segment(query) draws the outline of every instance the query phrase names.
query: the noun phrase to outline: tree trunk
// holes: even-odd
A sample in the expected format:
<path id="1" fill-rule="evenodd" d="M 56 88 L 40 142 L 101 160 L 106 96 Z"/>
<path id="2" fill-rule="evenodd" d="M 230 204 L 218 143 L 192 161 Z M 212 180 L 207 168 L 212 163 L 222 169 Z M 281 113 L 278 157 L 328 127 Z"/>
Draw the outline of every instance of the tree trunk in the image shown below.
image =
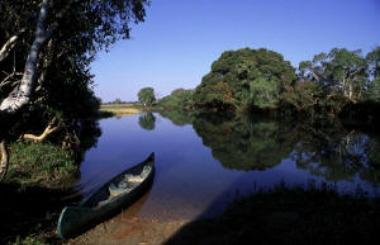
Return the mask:
<path id="1" fill-rule="evenodd" d="M 2 140 L 0 143 L 0 181 L 3 179 L 7 172 L 9 163 L 9 156 L 7 148 L 5 141 L 6 140 Z"/>
<path id="2" fill-rule="evenodd" d="M 351 101 L 353 100 L 353 87 L 351 83 L 347 86 L 349 87 L 348 91 L 349 90 L 348 92 L 348 96 Z"/>
<path id="3" fill-rule="evenodd" d="M 49 0 L 43 0 L 41 6 L 37 22 L 35 37 L 26 60 L 24 72 L 19 86 L 14 89 L 0 104 L 0 111 L 3 111 L 12 114 L 16 112 L 30 101 L 31 94 L 32 94 L 34 85 L 37 75 L 37 71 L 38 57 L 44 44 L 49 37 L 51 33 L 48 32 L 46 25 L 46 20 L 48 12 L 48 4 Z"/>

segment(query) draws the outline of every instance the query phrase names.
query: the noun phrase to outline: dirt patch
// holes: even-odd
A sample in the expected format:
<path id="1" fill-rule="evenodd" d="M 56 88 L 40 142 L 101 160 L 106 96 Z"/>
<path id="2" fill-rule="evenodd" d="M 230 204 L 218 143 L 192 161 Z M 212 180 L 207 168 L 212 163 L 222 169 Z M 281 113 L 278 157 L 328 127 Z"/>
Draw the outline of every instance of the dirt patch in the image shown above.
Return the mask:
<path id="1" fill-rule="evenodd" d="M 74 239 L 70 240 L 67 244 L 74 245 L 91 244 L 93 245 L 102 244 L 137 244 L 141 245 L 158 244 L 163 244 L 171 237 L 177 233 L 183 226 L 189 222 L 188 220 L 179 220 L 163 221 L 155 219 L 150 219 L 134 217 L 129 217 L 129 215 L 124 215 L 122 214 L 117 217 L 109 221 L 102 223 L 86 233 Z"/>

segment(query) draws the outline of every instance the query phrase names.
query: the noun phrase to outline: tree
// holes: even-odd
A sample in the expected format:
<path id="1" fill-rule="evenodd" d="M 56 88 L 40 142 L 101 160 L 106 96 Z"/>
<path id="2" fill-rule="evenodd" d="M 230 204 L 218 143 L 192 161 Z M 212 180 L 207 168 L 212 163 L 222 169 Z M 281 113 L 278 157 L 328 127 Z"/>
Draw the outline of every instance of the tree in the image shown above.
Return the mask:
<path id="1" fill-rule="evenodd" d="M 371 83 L 368 89 L 367 94 L 367 99 L 369 99 L 371 101 L 378 103 L 380 103 L 380 76 L 373 81 Z"/>
<path id="2" fill-rule="evenodd" d="M 14 4 L 14 1 L 6 0 L 1 2 L 1 9 L 6 10 L 1 18 L 1 23 L 5 23 L 1 31 L 5 37 L 5 43 L 1 49 L 0 60 L 6 60 L 15 46 L 25 44 L 25 48 L 20 49 L 21 54 L 15 56 L 21 56 L 24 64 L 22 72 L 14 72 L 11 77 L 20 74 L 21 78 L 16 81 L 17 85 L 7 91 L 7 96 L 2 99 L 0 106 L 0 111 L 14 113 L 30 102 L 36 90 L 41 89 L 40 85 L 44 85 L 45 76 L 53 62 L 57 64 L 53 59 L 57 56 L 69 55 L 69 62 L 76 63 L 76 67 L 85 72 L 89 63 L 93 58 L 96 51 L 113 43 L 120 38 L 127 38 L 129 34 L 129 20 L 143 21 L 145 0 L 120 1 L 122 0 L 96 1 L 89 0 L 85 1 L 73 0 L 61 2 L 52 0 L 31 1 L 19 1 L 19 4 Z M 8 75 L 6 81 L 2 82 L 1 86 L 10 85 Z"/>
<path id="3" fill-rule="evenodd" d="M 369 53 L 368 53 L 366 58 L 368 63 L 368 72 L 370 75 L 370 82 L 367 93 L 367 98 L 372 101 L 379 103 L 380 101 L 380 47 L 376 47 L 376 48 Z"/>
<path id="4" fill-rule="evenodd" d="M 144 87 L 146 88 L 142 88 L 138 93 L 138 101 L 145 107 L 149 107 L 153 105 L 153 104 L 156 100 L 154 92 L 154 89 L 150 87 Z"/>
<path id="5" fill-rule="evenodd" d="M 262 78 L 258 78 L 251 82 L 250 87 L 252 105 L 260 109 L 276 109 L 280 100 L 280 85 L 274 80 L 266 80 Z"/>
<path id="6" fill-rule="evenodd" d="M 296 110 L 296 111 L 300 113 L 304 113 L 313 112 L 314 108 L 319 102 L 323 96 L 323 90 L 319 84 L 311 81 L 307 81 L 301 80 L 303 81 L 297 81 L 293 86 L 288 88 L 287 90 L 282 93 L 281 97 L 282 101 L 293 106 Z"/>
<path id="7" fill-rule="evenodd" d="M 122 104 L 123 102 L 120 98 L 116 98 L 113 102 L 110 103 L 114 104 Z"/>
<path id="8" fill-rule="evenodd" d="M 223 53 L 219 59 L 212 64 L 210 73 L 203 77 L 202 82 L 195 90 L 194 99 L 195 105 L 199 108 L 212 108 L 220 110 L 232 109 L 233 110 L 240 110 L 246 107 L 255 106 L 263 109 L 276 107 L 280 92 L 286 87 L 291 85 L 296 78 L 294 70 L 289 61 L 285 61 L 281 54 L 265 49 L 252 49 L 246 48 L 233 51 L 228 51 Z M 264 96 L 259 95 L 260 91 L 266 91 Z"/>
<path id="9" fill-rule="evenodd" d="M 173 91 L 172 91 L 170 95 L 164 97 L 158 101 L 158 105 L 160 109 L 168 111 L 188 111 L 192 109 L 193 105 L 193 98 L 194 90 L 188 89 L 184 89 L 180 88 Z"/>
<path id="10" fill-rule="evenodd" d="M 340 94 L 350 101 L 355 102 L 361 99 L 367 80 L 367 65 L 366 61 L 362 56 L 360 50 L 352 51 L 342 48 L 344 49 L 333 48 L 328 54 L 322 53 L 315 55 L 312 61 L 306 61 L 300 62 L 298 76 L 303 80 L 310 80 L 318 83 L 328 89 L 329 97 L 334 96 L 334 92 Z"/>
<path id="11" fill-rule="evenodd" d="M 144 20 L 146 0 L 106 0 L 102 1 L 86 0 L 70 0 L 66 1 L 48 0 L 31 1 L 21 0 L 1 0 L 0 5 L 0 76 L 0 120 L 9 127 L 4 130 L 13 134 L 5 134 L 0 137 L 0 143 L 6 138 L 16 138 L 26 130 L 38 129 L 41 124 L 49 125 L 53 118 L 58 117 L 61 127 L 74 127 L 79 124 L 78 119 L 95 116 L 99 102 L 92 90 L 93 78 L 89 66 L 98 51 L 109 47 L 118 40 L 128 38 L 130 29 L 129 25 L 130 21 L 139 22 Z M 73 130 L 61 130 L 61 132 L 73 132 Z M 20 130 L 15 130 L 16 125 Z M 17 123 L 6 121 L 17 121 Z"/>
<path id="12" fill-rule="evenodd" d="M 369 73 L 372 77 L 374 81 L 375 80 L 378 78 L 380 78 L 380 46 L 375 48 L 372 51 L 367 54 L 366 59 L 368 63 Z"/>

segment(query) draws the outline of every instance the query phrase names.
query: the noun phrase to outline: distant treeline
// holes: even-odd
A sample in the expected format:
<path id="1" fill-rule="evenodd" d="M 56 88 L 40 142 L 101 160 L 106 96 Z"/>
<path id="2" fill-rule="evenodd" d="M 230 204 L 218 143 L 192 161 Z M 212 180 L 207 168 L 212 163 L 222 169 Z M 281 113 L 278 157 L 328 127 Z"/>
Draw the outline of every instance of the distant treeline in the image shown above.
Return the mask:
<path id="1" fill-rule="evenodd" d="M 124 101 L 118 98 L 112 101 L 102 102 L 101 104 L 105 105 L 120 104 L 139 104 L 139 102 L 137 101 Z"/>
<path id="2" fill-rule="evenodd" d="M 199 112 L 217 112 L 237 114 L 255 112 L 267 112 L 282 115 L 300 115 L 306 118 L 315 118 L 327 116 L 336 116 L 359 119 L 366 122 L 371 122 L 379 116 L 375 113 L 380 109 L 380 46 L 365 55 L 359 50 L 352 51 L 342 48 L 335 48 L 328 52 L 315 55 L 312 60 L 300 62 L 299 66 L 295 68 L 278 53 L 267 49 L 253 49 L 247 48 L 224 52 L 219 59 L 212 64 L 210 72 L 204 76 L 201 83 L 194 90 L 182 89 L 176 89 L 169 95 L 158 101 L 157 107 L 162 110 L 171 111 L 177 110 Z"/>

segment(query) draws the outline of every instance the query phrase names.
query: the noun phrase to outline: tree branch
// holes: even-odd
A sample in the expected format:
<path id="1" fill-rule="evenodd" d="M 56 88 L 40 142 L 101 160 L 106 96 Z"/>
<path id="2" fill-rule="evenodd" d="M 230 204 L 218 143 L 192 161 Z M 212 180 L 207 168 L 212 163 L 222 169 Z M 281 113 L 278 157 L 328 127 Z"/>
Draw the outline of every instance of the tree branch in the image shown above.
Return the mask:
<path id="1" fill-rule="evenodd" d="M 59 126 L 55 126 L 57 119 L 54 117 L 52 120 L 41 134 L 37 136 L 38 135 L 30 134 L 25 134 L 21 137 L 26 140 L 30 140 L 36 143 L 44 141 L 47 137 L 59 129 Z"/>
<path id="2" fill-rule="evenodd" d="M 12 79 L 13 78 L 16 76 L 21 76 L 22 74 L 23 73 L 16 72 L 12 72 L 12 73 L 6 76 L 0 83 L 0 88 L 1 88 L 7 85 L 12 83 L 13 82 Z"/>
<path id="3" fill-rule="evenodd" d="M 4 44 L 0 50 L 0 62 L 7 58 L 9 54 L 15 46 L 20 35 L 24 32 L 25 32 L 25 28 L 21 29 L 19 33 L 9 38 L 7 42 Z"/>

